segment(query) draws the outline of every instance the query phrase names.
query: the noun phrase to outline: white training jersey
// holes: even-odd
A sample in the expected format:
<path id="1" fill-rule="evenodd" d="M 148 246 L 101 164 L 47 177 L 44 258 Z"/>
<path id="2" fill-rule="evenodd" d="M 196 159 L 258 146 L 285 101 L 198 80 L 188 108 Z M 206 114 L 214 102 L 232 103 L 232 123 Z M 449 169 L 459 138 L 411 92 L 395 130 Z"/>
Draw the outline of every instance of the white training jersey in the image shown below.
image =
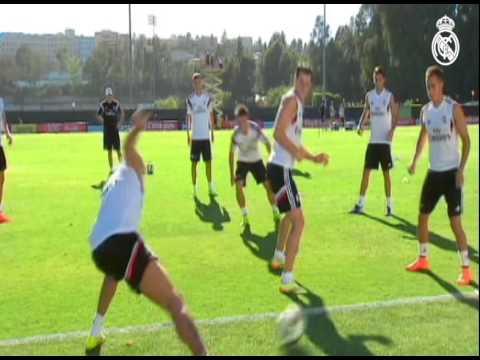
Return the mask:
<path id="1" fill-rule="evenodd" d="M 192 120 L 192 128 L 191 128 L 193 140 L 206 140 L 210 139 L 211 115 L 213 108 L 213 98 L 207 93 L 203 93 L 200 95 L 195 94 L 197 93 L 193 93 L 186 99 L 187 109 L 187 115 L 190 115 Z"/>
<path id="2" fill-rule="evenodd" d="M 0 96 L 0 147 L 2 146 L 3 134 L 4 130 L 5 116 L 5 108 L 3 99 Z"/>
<path id="3" fill-rule="evenodd" d="M 290 124 L 287 129 L 287 137 L 297 146 L 302 146 L 303 114 L 303 103 L 296 94 L 292 90 L 283 96 L 278 110 L 274 124 L 274 128 L 275 130 L 283 110 L 285 98 L 294 95 L 297 102 L 297 115 L 292 119 Z M 270 162 L 283 167 L 290 169 L 294 168 L 295 164 L 295 157 L 286 149 L 276 141 L 274 141 L 273 150 L 270 158 Z"/>
<path id="4" fill-rule="evenodd" d="M 104 187 L 102 203 L 98 218 L 91 235 L 91 247 L 94 250 L 112 235 L 135 232 L 139 231 L 143 211 L 144 199 L 144 186 L 143 181 L 139 176 L 134 169 L 123 163 L 114 173 Z"/>
<path id="5" fill-rule="evenodd" d="M 243 133 L 240 127 L 236 127 L 234 130 L 232 140 L 234 144 L 238 149 L 238 160 L 242 162 L 252 163 L 263 159 L 258 148 L 258 143 L 268 144 L 269 140 L 268 139 L 258 125 L 252 121 L 249 121 L 250 125 L 250 129 L 247 135 Z"/>
<path id="6" fill-rule="evenodd" d="M 389 133 L 392 127 L 392 119 L 390 106 L 393 94 L 384 88 L 380 94 L 378 94 L 375 88 L 367 93 L 367 99 L 370 109 L 370 122 L 371 134 L 370 143 L 377 143 L 390 144 Z"/>
<path id="7" fill-rule="evenodd" d="M 456 102 L 449 97 L 445 96 L 441 104 L 437 108 L 431 101 L 422 108 L 422 123 L 428 131 L 430 168 L 433 171 L 445 171 L 454 169 L 458 167 L 460 162 L 458 135 L 456 130 L 454 116 L 454 107 Z"/>

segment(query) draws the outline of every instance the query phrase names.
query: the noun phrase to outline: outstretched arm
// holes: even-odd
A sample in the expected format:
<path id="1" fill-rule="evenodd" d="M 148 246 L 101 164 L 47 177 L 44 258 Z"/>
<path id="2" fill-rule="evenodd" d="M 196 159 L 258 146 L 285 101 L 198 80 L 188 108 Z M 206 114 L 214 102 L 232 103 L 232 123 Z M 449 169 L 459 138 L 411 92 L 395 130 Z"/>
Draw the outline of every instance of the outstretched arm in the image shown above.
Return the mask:
<path id="1" fill-rule="evenodd" d="M 422 124 L 422 125 L 419 136 L 417 142 L 415 154 L 412 163 L 409 168 L 409 172 L 413 175 L 415 173 L 418 160 L 422 152 L 424 147 L 427 140 L 427 130 L 424 124 Z M 423 119 L 423 110 L 421 114 L 420 113 L 420 118 Z"/>
<path id="2" fill-rule="evenodd" d="M 454 109 L 454 117 L 456 130 L 460 137 L 462 142 L 462 147 L 461 160 L 458 171 L 456 180 L 457 186 L 459 188 L 463 187 L 464 181 L 464 171 L 466 166 L 470 151 L 471 145 L 470 137 L 468 132 L 467 123 L 461 106 L 457 104 Z"/>
<path id="3" fill-rule="evenodd" d="M 230 173 L 231 185 L 233 186 L 235 181 L 234 178 L 234 168 L 235 148 L 235 143 L 234 139 L 235 133 L 232 137 L 230 145 L 229 156 L 229 167 Z"/>
<path id="4" fill-rule="evenodd" d="M 366 95 L 365 98 L 364 108 L 362 113 L 360 119 L 357 129 L 357 132 L 360 136 L 363 132 L 363 130 L 366 125 L 368 125 L 370 116 L 370 107 L 368 99 L 368 95 Z"/>
<path id="5" fill-rule="evenodd" d="M 142 157 L 138 151 L 137 146 L 138 139 L 141 132 L 145 130 L 147 121 L 151 115 L 150 111 L 141 110 L 134 113 L 132 116 L 134 123 L 134 127 L 127 136 L 124 145 L 124 151 L 126 164 L 131 167 L 136 171 L 139 176 L 144 176 L 146 172 L 146 168 Z"/>

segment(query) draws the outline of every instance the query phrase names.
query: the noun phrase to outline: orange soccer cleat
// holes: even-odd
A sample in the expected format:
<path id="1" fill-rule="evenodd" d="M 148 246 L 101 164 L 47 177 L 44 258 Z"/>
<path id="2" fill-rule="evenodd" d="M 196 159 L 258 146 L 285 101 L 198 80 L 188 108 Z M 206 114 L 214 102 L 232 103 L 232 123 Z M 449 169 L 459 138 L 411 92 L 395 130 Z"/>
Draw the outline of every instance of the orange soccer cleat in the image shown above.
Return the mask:
<path id="1" fill-rule="evenodd" d="M 4 213 L 0 213 L 0 224 L 5 224 L 10 222 L 10 218 L 5 215 Z"/>
<path id="2" fill-rule="evenodd" d="M 457 281 L 457 284 L 461 286 L 469 286 L 473 284 L 474 282 L 474 277 L 473 273 L 470 268 L 471 267 L 463 267 L 462 272 Z"/>
<path id="3" fill-rule="evenodd" d="M 431 270 L 431 266 L 429 261 L 427 257 L 419 257 L 418 260 L 411 264 L 406 267 L 406 270 L 412 272 L 420 272 L 429 271 Z"/>

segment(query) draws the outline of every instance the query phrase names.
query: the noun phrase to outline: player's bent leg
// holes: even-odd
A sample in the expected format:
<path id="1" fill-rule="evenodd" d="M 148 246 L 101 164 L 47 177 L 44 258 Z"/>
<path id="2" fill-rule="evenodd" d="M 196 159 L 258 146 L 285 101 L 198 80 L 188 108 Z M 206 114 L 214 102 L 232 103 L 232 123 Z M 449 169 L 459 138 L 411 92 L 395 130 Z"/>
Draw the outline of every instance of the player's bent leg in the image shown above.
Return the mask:
<path id="1" fill-rule="evenodd" d="M 385 194 L 387 201 L 387 210 L 386 215 L 391 217 L 394 213 L 393 203 L 392 196 L 392 186 L 390 170 L 386 169 L 387 170 L 383 170 L 384 186 Z"/>
<path id="2" fill-rule="evenodd" d="M 292 227 L 292 223 L 290 217 L 286 215 L 283 218 L 280 223 L 276 246 L 274 254 L 270 264 L 271 270 L 278 271 L 283 269 L 285 265 L 286 259 L 285 251 L 287 240 L 290 234 Z"/>
<path id="3" fill-rule="evenodd" d="M 285 270 L 289 272 L 293 272 L 296 257 L 298 253 L 299 247 L 305 224 L 303 212 L 302 208 L 298 208 L 293 210 L 287 215 L 290 219 L 291 225 L 291 230 L 287 239 L 286 244 L 286 259 Z"/>
<path id="4" fill-rule="evenodd" d="M 194 196 L 198 195 L 197 194 L 197 171 L 198 161 L 193 161 L 192 159 L 191 166 L 191 174 L 193 189 Z"/>
<path id="5" fill-rule="evenodd" d="M 236 190 L 236 196 L 237 202 L 241 210 L 242 214 L 242 227 L 245 229 L 249 225 L 248 210 L 246 206 L 246 199 L 244 189 L 244 184 L 243 180 L 237 180 L 235 184 Z"/>
<path id="6" fill-rule="evenodd" d="M 5 215 L 4 211 L 3 206 L 3 198 L 5 179 L 5 173 L 4 171 L 0 171 L 0 224 L 5 224 L 9 222 L 11 220 Z"/>
<path id="7" fill-rule="evenodd" d="M 189 312 L 185 303 L 173 286 L 165 269 L 157 261 L 153 260 L 147 265 L 140 284 L 140 289 L 145 296 L 169 312 L 175 324 L 178 335 L 189 348 L 194 355 L 207 355 L 207 350 Z"/>
<path id="8" fill-rule="evenodd" d="M 362 175 L 362 178 L 360 188 L 360 195 L 359 200 L 355 206 L 352 212 L 356 214 L 363 214 L 364 212 L 366 199 L 366 195 L 368 188 L 371 170 L 370 168 L 366 167 L 364 167 Z"/>
<path id="9" fill-rule="evenodd" d="M 99 355 L 102 347 L 106 340 L 106 338 L 103 332 L 105 317 L 112 300 L 116 292 L 118 282 L 113 277 L 106 275 L 101 288 L 99 300 L 97 308 L 97 313 L 90 335 L 87 339 L 86 348 L 85 352 L 87 356 L 94 355 Z"/>
<path id="10" fill-rule="evenodd" d="M 110 149 L 108 150 L 107 150 L 109 166 L 110 168 L 110 172 L 112 172 L 113 168 L 113 163 L 112 150 Z"/>
<path id="11" fill-rule="evenodd" d="M 429 232 L 429 220 L 430 214 L 419 213 L 418 222 L 418 233 L 420 252 L 419 256 L 417 260 L 411 264 L 407 266 L 406 270 L 412 272 L 418 272 L 427 271 L 431 270 L 431 266 L 428 258 Z"/>
<path id="12" fill-rule="evenodd" d="M 216 196 L 218 195 L 216 190 L 213 184 L 212 179 L 212 164 L 211 160 L 207 160 L 206 162 L 205 160 L 206 175 L 208 183 L 209 189 L 209 195 L 212 196 Z"/>
<path id="13" fill-rule="evenodd" d="M 268 200 L 270 204 L 272 207 L 274 221 L 277 226 L 280 219 L 280 213 L 275 200 L 275 196 L 272 190 L 268 181 L 263 182 L 263 184 L 266 191 Z"/>
<path id="14" fill-rule="evenodd" d="M 474 276 L 472 270 L 471 272 L 470 263 L 471 263 L 468 252 L 468 244 L 466 235 L 462 224 L 460 215 L 450 217 L 450 224 L 458 245 L 460 259 L 462 268 L 462 272 L 458 278 L 457 283 L 462 286 L 468 286 L 474 283 Z"/>

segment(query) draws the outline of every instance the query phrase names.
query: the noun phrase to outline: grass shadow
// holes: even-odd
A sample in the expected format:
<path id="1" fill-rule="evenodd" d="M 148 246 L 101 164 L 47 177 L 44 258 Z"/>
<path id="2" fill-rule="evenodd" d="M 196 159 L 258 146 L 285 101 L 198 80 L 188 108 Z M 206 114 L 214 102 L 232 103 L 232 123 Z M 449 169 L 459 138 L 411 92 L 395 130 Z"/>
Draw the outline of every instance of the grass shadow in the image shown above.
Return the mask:
<path id="1" fill-rule="evenodd" d="M 93 184 L 92 183 L 91 188 L 98 191 L 102 191 L 106 183 L 106 180 L 102 180 L 97 184 Z"/>
<path id="2" fill-rule="evenodd" d="M 273 256 L 276 244 L 277 236 L 277 230 L 269 232 L 266 236 L 261 236 L 251 232 L 250 226 L 247 226 L 241 234 L 241 237 L 245 246 L 258 258 L 265 261 L 270 272 L 274 274 L 279 275 L 282 271 L 275 271 L 271 269 L 269 265 L 270 261 Z"/>
<path id="3" fill-rule="evenodd" d="M 213 229 L 216 231 L 222 231 L 224 228 L 223 224 L 232 221 L 229 214 L 225 207 L 221 206 L 218 202 L 213 196 L 209 196 L 209 204 L 202 203 L 197 197 L 194 198 L 195 202 L 195 212 L 201 221 L 212 224 Z"/>
<path id="4" fill-rule="evenodd" d="M 363 216 L 399 231 L 404 232 L 407 236 L 403 237 L 410 240 L 417 240 L 417 226 L 413 224 L 407 220 L 397 215 L 394 215 L 391 217 L 399 222 L 397 224 L 393 224 L 386 220 L 381 218 L 376 217 L 372 215 L 367 214 L 363 214 Z M 430 243 L 439 248 L 445 250 L 454 252 L 458 252 L 457 244 L 455 240 L 451 240 L 431 231 L 430 233 Z M 472 261 L 478 264 L 479 262 L 479 254 L 477 250 L 469 246 L 469 253 Z"/>
<path id="5" fill-rule="evenodd" d="M 464 304 L 473 308 L 478 311 L 479 302 L 478 298 L 473 298 L 464 296 L 456 287 L 442 278 L 438 275 L 431 271 L 427 271 L 422 273 L 428 276 L 436 282 L 443 288 L 448 292 L 454 296 L 458 301 Z M 475 283 L 472 287 L 478 289 L 478 284 Z"/>
<path id="6" fill-rule="evenodd" d="M 340 334 L 329 314 L 328 311 L 319 313 L 311 314 L 306 318 L 305 336 L 319 349 L 329 356 L 344 356 L 348 355 L 363 356 L 372 356 L 374 355 L 365 344 L 369 341 L 374 341 L 384 345 L 389 346 L 394 343 L 391 339 L 381 335 L 350 335 L 344 336 Z M 325 303 L 321 297 L 302 285 L 298 283 L 305 291 L 300 294 L 291 294 L 287 295 L 290 299 L 301 307 L 306 313 L 316 311 L 320 308 L 325 309 Z M 312 355 L 302 346 L 298 343 L 283 347 L 285 355 L 294 356 L 299 356 Z"/>

